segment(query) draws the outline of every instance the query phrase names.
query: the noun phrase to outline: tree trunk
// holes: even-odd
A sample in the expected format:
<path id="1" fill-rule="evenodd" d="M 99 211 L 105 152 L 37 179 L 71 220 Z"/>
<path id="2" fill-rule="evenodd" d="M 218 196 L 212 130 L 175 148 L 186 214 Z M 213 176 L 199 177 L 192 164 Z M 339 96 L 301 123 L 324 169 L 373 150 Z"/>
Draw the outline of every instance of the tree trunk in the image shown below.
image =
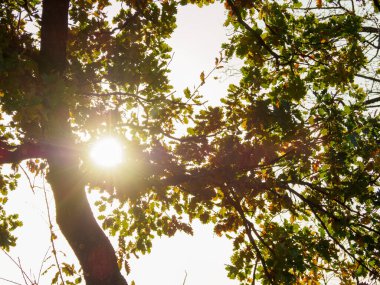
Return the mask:
<path id="1" fill-rule="evenodd" d="M 45 136 L 44 141 L 57 150 L 48 152 L 49 171 L 47 178 L 51 186 L 55 198 L 57 222 L 63 234 L 69 243 L 83 268 L 86 285 L 123 285 L 127 284 L 118 267 L 115 252 L 110 242 L 98 224 L 92 212 L 85 193 L 85 182 L 82 178 L 79 169 L 79 160 L 76 153 L 70 146 L 74 146 L 69 120 L 69 113 L 63 96 L 64 91 L 57 88 L 51 88 L 51 79 L 47 83 L 42 82 L 42 95 L 45 103 L 48 119 L 43 126 Z M 66 51 L 68 28 L 68 16 L 69 0 L 43 0 L 40 59 L 39 66 L 42 79 L 48 77 L 54 78 L 58 81 L 63 81 L 66 61 Z"/>
<path id="2" fill-rule="evenodd" d="M 86 282 L 87 285 L 121 285 L 126 283 L 119 271 L 115 254 L 111 244 L 106 236 L 95 220 L 86 196 L 84 189 L 84 183 L 79 174 L 78 164 L 75 158 L 60 157 L 59 152 L 57 156 L 48 159 L 49 165 L 49 169 L 48 180 L 52 187 L 56 204 L 56 212 L 57 222 L 63 234 L 66 238 L 78 258 L 83 269 Z"/>

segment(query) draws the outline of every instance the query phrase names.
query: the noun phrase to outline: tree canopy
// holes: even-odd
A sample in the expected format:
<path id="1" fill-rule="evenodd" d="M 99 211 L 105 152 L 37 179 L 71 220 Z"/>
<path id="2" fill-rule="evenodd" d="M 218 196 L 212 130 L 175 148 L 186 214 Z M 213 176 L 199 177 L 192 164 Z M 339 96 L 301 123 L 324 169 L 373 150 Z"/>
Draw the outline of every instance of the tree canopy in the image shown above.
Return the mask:
<path id="1" fill-rule="evenodd" d="M 2 0 L 0 6 L 0 101 L 3 120 L 0 126 L 0 164 L 11 163 L 15 173 L 0 176 L 0 202 L 5 205 L 9 191 L 16 190 L 20 163 L 26 160 L 30 173 L 43 173 L 50 184 L 55 198 L 58 225 L 79 259 L 86 285 L 127 284 L 119 269 L 133 255 L 150 253 L 154 236 L 172 236 L 179 230 L 192 235 L 191 222 L 196 219 L 213 225 L 215 234 L 226 237 L 234 244 L 230 262 L 226 267 L 227 275 L 243 284 L 375 284 L 380 281 L 380 122 L 379 118 L 380 86 L 379 51 L 380 47 L 379 2 L 354 0 L 279 1 L 201 0 L 179 1 L 127 0 L 119 1 L 97 0 Z M 201 72 L 198 87 L 175 93 L 168 79 L 172 51 L 167 41 L 176 27 L 177 5 L 208 5 L 215 2 L 225 3 L 226 25 L 230 30 L 230 37 L 215 60 L 215 69 L 223 69 L 225 63 L 237 57 L 242 60 L 240 83 L 229 86 L 227 95 L 216 105 L 208 105 L 200 89 L 212 75 Z M 94 166 L 88 156 L 88 145 L 105 135 L 120 139 L 129 154 L 128 160 L 109 172 Z M 0 205 L 0 245 L 5 251 L 17 243 L 12 231 L 21 224 L 16 215 L 7 214 Z M 105 196 L 95 204 L 99 207 L 101 228 L 92 214 L 86 195 L 87 190 L 101 191 Z M 113 248 L 105 233 L 118 238 L 118 248 Z M 114 200 L 120 202 L 112 212 L 106 211 Z M 108 15 L 111 6 L 119 8 L 113 17 Z M 80 278 L 66 284 L 81 283 Z M 73 274 L 66 267 L 65 274 Z M 52 283 L 61 283 L 58 277 Z"/>

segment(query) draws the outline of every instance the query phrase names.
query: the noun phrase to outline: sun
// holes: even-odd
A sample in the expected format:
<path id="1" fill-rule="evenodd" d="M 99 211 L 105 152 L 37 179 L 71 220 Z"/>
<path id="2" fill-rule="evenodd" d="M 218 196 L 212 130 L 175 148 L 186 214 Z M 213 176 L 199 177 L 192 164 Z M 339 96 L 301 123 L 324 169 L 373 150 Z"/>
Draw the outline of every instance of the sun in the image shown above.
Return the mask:
<path id="1" fill-rule="evenodd" d="M 95 164 L 101 167 L 109 168 L 114 167 L 118 165 L 123 161 L 124 153 L 122 145 L 116 138 L 111 137 L 107 137 L 101 139 L 94 143 L 90 151 L 90 156 Z"/>

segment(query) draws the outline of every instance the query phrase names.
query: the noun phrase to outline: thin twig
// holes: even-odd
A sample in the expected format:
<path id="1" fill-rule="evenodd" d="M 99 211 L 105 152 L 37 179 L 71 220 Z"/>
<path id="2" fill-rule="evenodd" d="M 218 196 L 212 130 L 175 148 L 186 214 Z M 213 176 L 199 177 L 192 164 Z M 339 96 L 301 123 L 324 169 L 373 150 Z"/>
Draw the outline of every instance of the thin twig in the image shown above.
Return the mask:
<path id="1" fill-rule="evenodd" d="M 185 285 L 187 277 L 187 271 L 185 271 L 185 275 L 182 285 Z"/>
<path id="2" fill-rule="evenodd" d="M 25 277 L 27 278 L 29 282 L 33 284 L 32 280 L 29 277 L 25 272 L 22 267 L 19 259 L 19 263 L 17 263 L 15 259 L 9 254 L 4 250 L 2 250 L 7 257 L 18 267 L 21 272 L 26 284 L 27 284 L 27 282 L 25 278 Z"/>
<path id="3" fill-rule="evenodd" d="M 66 284 L 63 278 L 62 272 L 60 264 L 58 260 L 57 253 L 54 240 L 55 239 L 55 235 L 53 231 L 52 219 L 51 219 L 49 203 L 48 202 L 46 189 L 45 184 L 45 177 L 43 174 L 43 186 L 45 202 L 47 210 L 48 222 L 49 222 L 50 238 L 51 243 L 52 247 L 52 251 L 58 270 L 60 278 L 62 282 L 62 284 Z"/>
<path id="4" fill-rule="evenodd" d="M 18 267 L 20 268 L 22 275 L 22 276 L 24 280 L 25 284 L 27 284 L 27 280 L 25 279 L 28 279 L 31 283 L 32 285 L 33 283 L 29 277 L 25 272 L 26 271 L 22 270 L 22 267 L 21 262 L 19 257 L 18 259 Z"/>
<path id="5" fill-rule="evenodd" d="M 251 285 L 255 285 L 255 281 L 256 277 L 255 279 L 256 271 L 258 262 L 258 258 L 257 260 L 256 258 L 254 268 L 252 276 L 252 281 Z"/>
<path id="6" fill-rule="evenodd" d="M 35 194 L 34 187 L 35 189 L 34 182 L 32 183 L 31 179 L 26 171 L 22 166 L 20 163 L 19 166 L 25 175 L 28 181 L 30 187 L 33 193 Z"/>
<path id="7" fill-rule="evenodd" d="M 14 284 L 19 285 L 23 285 L 20 283 L 9 280 L 5 278 L 0 277 L 0 281 L 1 280 Z"/>
<path id="8" fill-rule="evenodd" d="M 50 250 L 50 247 L 49 247 L 45 254 L 42 262 L 40 268 L 37 280 L 38 285 L 40 282 L 40 278 L 42 275 L 42 271 L 44 263 L 48 260 L 48 254 Z"/>
<path id="9" fill-rule="evenodd" d="M 356 74 L 356 76 L 366 79 L 371 80 L 376 82 L 380 82 L 380 79 L 373 77 L 368 76 L 361 74 Z"/>

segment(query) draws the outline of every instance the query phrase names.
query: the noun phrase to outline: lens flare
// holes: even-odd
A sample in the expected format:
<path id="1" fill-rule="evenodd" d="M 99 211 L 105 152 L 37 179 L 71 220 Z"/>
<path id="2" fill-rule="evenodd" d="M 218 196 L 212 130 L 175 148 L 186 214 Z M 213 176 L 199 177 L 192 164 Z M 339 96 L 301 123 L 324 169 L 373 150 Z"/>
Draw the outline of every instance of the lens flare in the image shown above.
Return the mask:
<path id="1" fill-rule="evenodd" d="M 121 163 L 123 159 L 124 154 L 122 145 L 117 139 L 110 137 L 104 138 L 96 142 L 92 147 L 90 152 L 90 156 L 96 165 L 107 168 L 114 167 Z"/>

